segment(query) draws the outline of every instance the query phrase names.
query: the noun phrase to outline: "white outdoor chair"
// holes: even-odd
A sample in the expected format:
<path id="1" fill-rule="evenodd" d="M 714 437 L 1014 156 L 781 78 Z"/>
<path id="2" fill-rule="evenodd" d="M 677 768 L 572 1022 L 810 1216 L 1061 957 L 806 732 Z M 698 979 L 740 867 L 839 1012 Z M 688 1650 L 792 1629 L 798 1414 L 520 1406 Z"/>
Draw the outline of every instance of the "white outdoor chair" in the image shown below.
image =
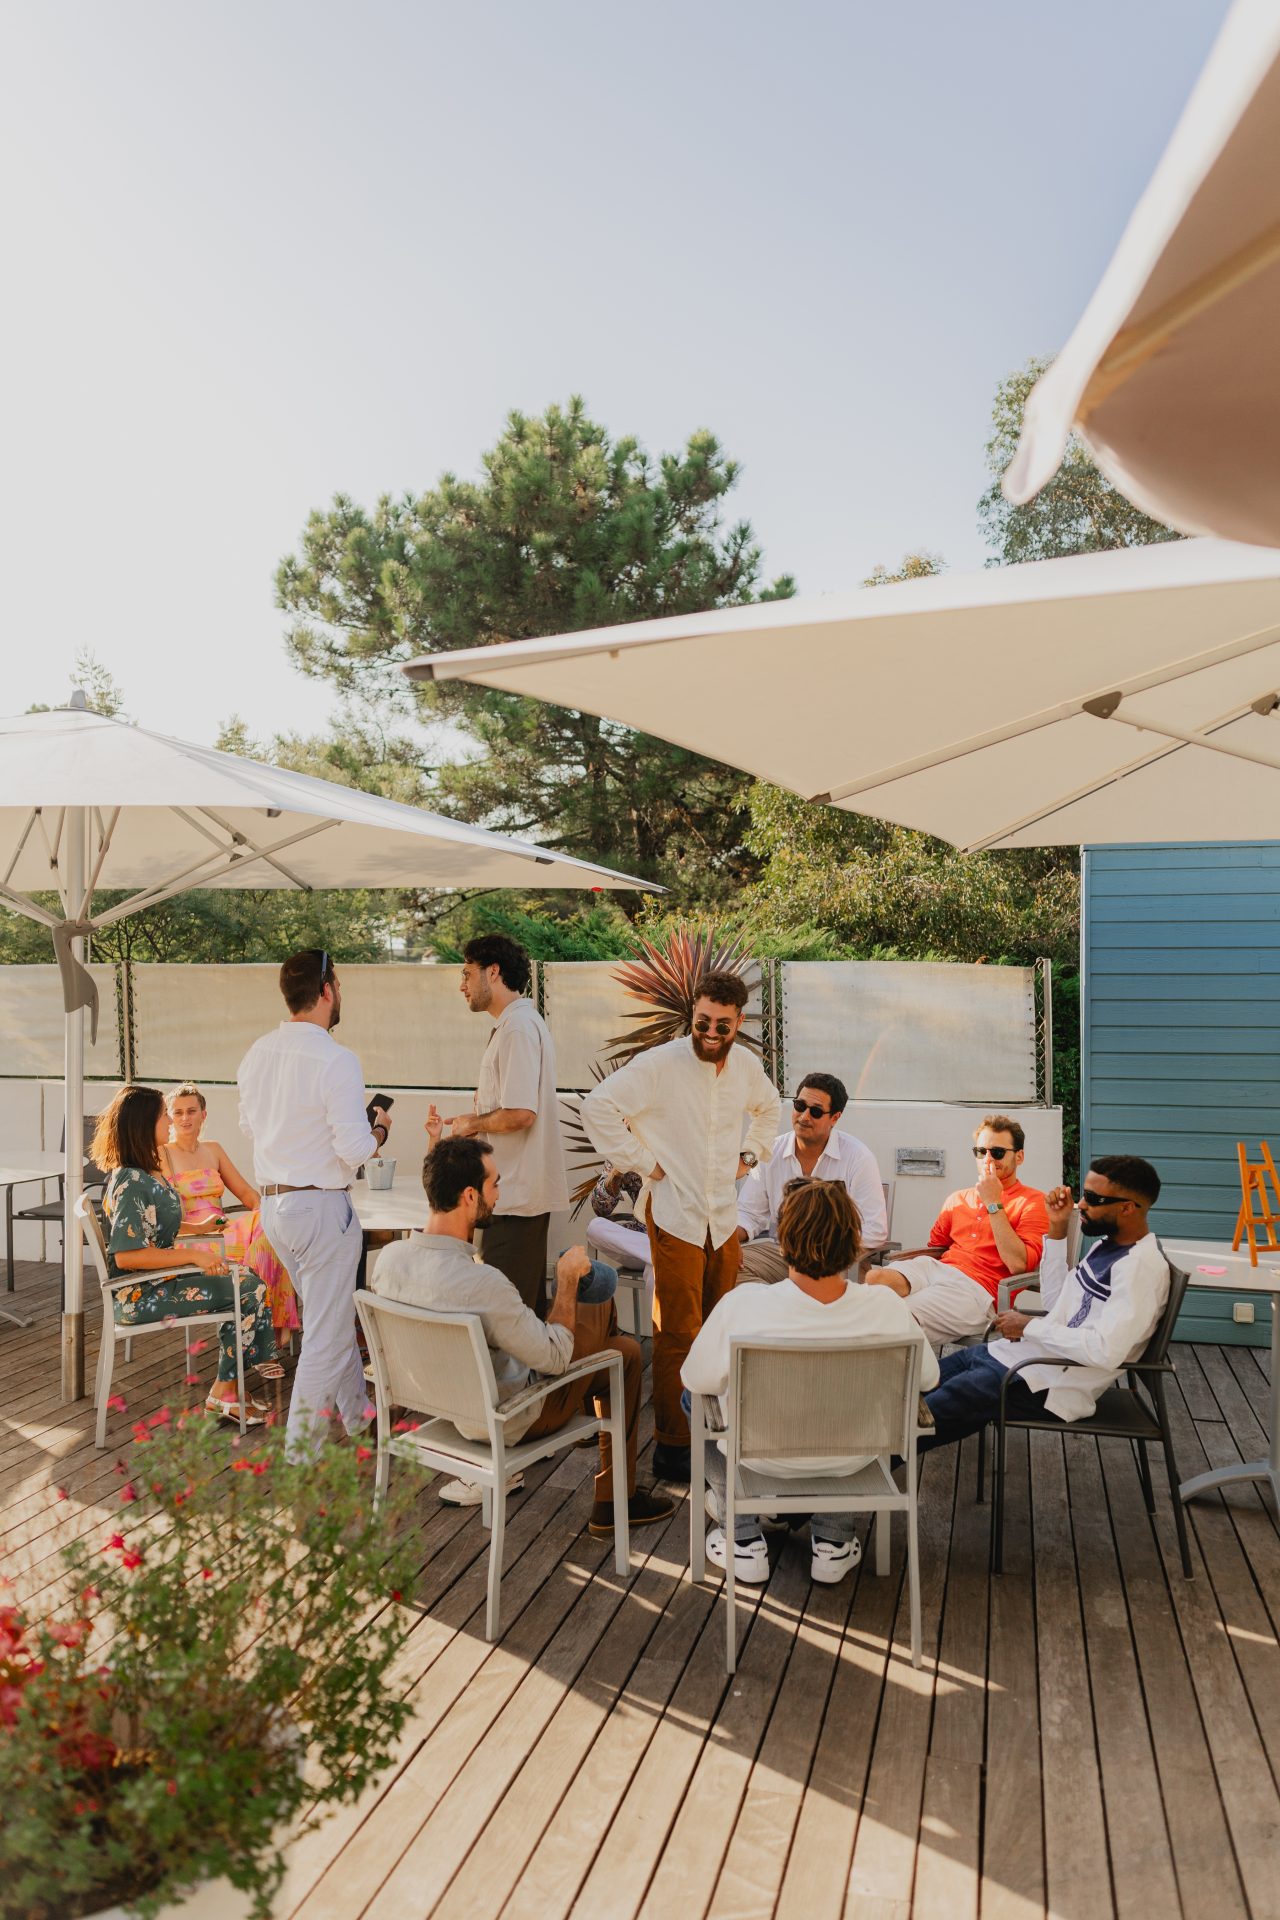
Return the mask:
<path id="1" fill-rule="evenodd" d="M 912 1663 L 920 1666 L 921 1640 L 917 1528 L 917 1417 L 923 1344 L 919 1339 L 851 1342 L 837 1339 L 790 1340 L 771 1345 L 734 1338 L 730 1340 L 728 1418 L 724 1435 L 726 1474 L 724 1531 L 731 1542 L 738 1514 L 875 1511 L 876 1574 L 889 1573 L 889 1515 L 896 1510 L 907 1514 Z M 691 1579 L 705 1579 L 705 1446 L 710 1432 L 703 1395 L 691 1394 Z M 824 1475 L 820 1469 L 797 1477 L 767 1474 L 742 1466 L 742 1458 L 839 1460 L 866 1455 L 876 1456 L 859 1473 Z M 727 1671 L 735 1672 L 737 1647 L 733 1553 L 727 1553 L 725 1574 Z M 906 1487 L 900 1491 L 890 1472 L 889 1455 L 905 1459 Z"/>
<path id="2" fill-rule="evenodd" d="M 895 1191 L 896 1183 L 892 1181 L 881 1181 L 884 1196 L 886 1216 L 886 1240 L 882 1245 L 865 1249 L 861 1257 L 863 1267 L 885 1265 L 889 1256 L 901 1250 L 902 1243 L 892 1238 Z"/>
<path id="3" fill-rule="evenodd" d="M 498 1635 L 507 1481 L 511 1474 L 607 1429 L 611 1435 L 616 1571 L 625 1577 L 630 1565 L 623 1362 L 621 1353 L 601 1352 L 575 1364 L 556 1377 L 542 1377 L 514 1397 L 500 1402 L 480 1315 L 437 1312 L 361 1290 L 356 1296 L 357 1311 L 366 1336 L 373 1372 L 377 1410 L 377 1461 L 374 1498 L 376 1506 L 386 1494 L 392 1453 L 444 1471 L 482 1489 L 482 1523 L 491 1530 L 485 1636 L 492 1642 Z M 601 1372 L 610 1369 L 610 1412 L 606 1419 L 582 1413 L 557 1432 L 534 1441 L 506 1443 L 506 1426 L 516 1415 L 527 1413 L 565 1383 Z M 390 1415 L 393 1407 L 429 1416 L 426 1424 L 393 1439 Z M 487 1435 L 478 1441 L 464 1437 L 455 1422 Z"/>
<path id="4" fill-rule="evenodd" d="M 187 1374 L 191 1372 L 191 1331 L 198 1327 L 233 1327 L 237 1368 L 237 1398 L 241 1434 L 246 1432 L 242 1312 L 208 1311 L 127 1327 L 115 1322 L 113 1294 L 126 1286 L 178 1277 L 204 1278 L 202 1270 L 189 1264 L 110 1277 L 100 1201 L 91 1192 L 81 1194 L 76 1210 L 83 1223 L 84 1235 L 99 1281 L 102 1295 L 102 1328 L 95 1384 L 96 1426 L 95 1444 L 100 1450 L 106 1446 L 106 1426 L 116 1346 L 126 1345 L 126 1359 L 131 1356 L 132 1339 L 180 1327 L 183 1333 Z M 229 1267 L 238 1298 L 246 1269 L 229 1261 Z"/>

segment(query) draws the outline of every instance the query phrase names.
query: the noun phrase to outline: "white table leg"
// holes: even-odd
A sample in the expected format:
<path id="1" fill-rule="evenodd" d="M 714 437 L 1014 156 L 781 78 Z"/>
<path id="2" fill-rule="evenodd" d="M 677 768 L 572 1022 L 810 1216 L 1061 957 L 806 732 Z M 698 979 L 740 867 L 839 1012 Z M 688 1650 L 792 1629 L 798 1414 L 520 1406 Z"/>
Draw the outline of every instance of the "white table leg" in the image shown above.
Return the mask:
<path id="1" fill-rule="evenodd" d="M 1261 1480 L 1269 1483 L 1276 1507 L 1280 1511 L 1280 1314 L 1277 1310 L 1277 1296 L 1272 1295 L 1269 1302 L 1271 1313 L 1271 1358 L 1269 1450 L 1267 1458 L 1233 1465 L 1205 1472 L 1181 1483 L 1178 1493 L 1184 1502 L 1202 1493 L 1228 1485 Z"/>

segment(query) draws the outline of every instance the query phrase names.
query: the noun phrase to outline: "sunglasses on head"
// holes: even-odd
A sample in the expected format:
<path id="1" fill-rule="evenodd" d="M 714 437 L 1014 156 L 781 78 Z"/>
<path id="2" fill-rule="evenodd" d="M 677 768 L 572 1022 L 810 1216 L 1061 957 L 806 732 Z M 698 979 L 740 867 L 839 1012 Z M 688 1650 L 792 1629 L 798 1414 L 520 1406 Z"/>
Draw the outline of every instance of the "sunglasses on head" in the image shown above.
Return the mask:
<path id="1" fill-rule="evenodd" d="M 330 977 L 331 961 L 328 950 L 322 950 L 320 968 L 320 985 L 322 989 L 328 982 Z"/>
<path id="2" fill-rule="evenodd" d="M 693 1031 L 700 1034 L 714 1033 L 720 1036 L 724 1036 L 733 1032 L 735 1023 L 730 1019 L 723 1019 L 713 1022 L 706 1016 L 693 1021 Z"/>
<path id="3" fill-rule="evenodd" d="M 805 1101 L 797 1097 L 792 1100 L 793 1109 L 798 1115 L 809 1114 L 816 1118 L 829 1117 L 829 1108 Z"/>
<path id="4" fill-rule="evenodd" d="M 1104 1195 L 1085 1186 L 1080 1194 L 1080 1205 L 1095 1209 L 1133 1204 L 1123 1196 Z"/>
<path id="5" fill-rule="evenodd" d="M 997 1161 L 1001 1161 L 1009 1154 L 1014 1153 L 1016 1149 L 1009 1147 L 982 1147 L 975 1145 L 972 1149 L 972 1153 L 977 1160 L 988 1156 Z"/>

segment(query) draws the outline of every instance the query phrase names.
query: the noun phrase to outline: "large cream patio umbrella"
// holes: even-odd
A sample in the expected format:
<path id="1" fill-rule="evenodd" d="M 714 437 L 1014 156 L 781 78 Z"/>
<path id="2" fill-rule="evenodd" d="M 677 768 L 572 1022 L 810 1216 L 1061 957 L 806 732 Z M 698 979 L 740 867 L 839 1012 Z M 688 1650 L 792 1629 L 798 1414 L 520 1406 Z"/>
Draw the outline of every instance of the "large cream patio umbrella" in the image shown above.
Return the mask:
<path id="1" fill-rule="evenodd" d="M 1104 474 L 1143 511 L 1183 531 L 1280 546 L 1280 0 L 1236 0 L 1172 139 L 1072 337 L 1028 399 L 1020 444 L 1004 478 L 1003 491 L 1014 504 L 1030 500 L 1056 473 L 1072 429 L 1079 431 Z"/>
<path id="2" fill-rule="evenodd" d="M 932 833 L 962 848 L 1280 838 L 1280 551 L 1209 541 L 1186 541 L 897 583 L 824 597 L 766 602 L 690 616 L 424 657 L 404 668 L 410 676 L 468 680 L 625 723 L 807 797 Z"/>
<path id="3" fill-rule="evenodd" d="M 63 977 L 66 1029 L 65 1285 L 62 1340 L 62 1396 L 71 1400 L 83 1394 L 83 1245 L 75 1209 L 81 1190 L 85 1008 L 96 1021 L 96 988 L 82 966 L 86 936 L 182 892 L 198 888 L 449 888 L 468 887 L 646 889 L 650 883 L 377 796 L 170 738 L 89 712 L 79 691 L 68 708 L 0 720 L 0 903 L 49 928 Z M 95 893 L 123 889 L 127 898 L 95 913 Z M 56 892 L 61 911 L 52 910 L 28 896 Z"/>

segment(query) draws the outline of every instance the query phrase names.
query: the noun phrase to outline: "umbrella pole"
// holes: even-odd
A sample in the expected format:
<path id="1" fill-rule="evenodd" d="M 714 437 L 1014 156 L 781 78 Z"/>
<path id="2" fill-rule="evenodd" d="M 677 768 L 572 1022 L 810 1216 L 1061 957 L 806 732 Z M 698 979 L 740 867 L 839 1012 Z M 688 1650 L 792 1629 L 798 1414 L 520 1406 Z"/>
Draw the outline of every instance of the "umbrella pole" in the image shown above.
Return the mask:
<path id="1" fill-rule="evenodd" d="M 64 1188 L 63 1254 L 64 1278 L 61 1347 L 62 1401 L 79 1401 L 84 1395 L 83 1234 L 76 1208 L 82 1192 L 84 1085 L 84 1007 L 65 1013 Z M 66 893 L 68 917 L 80 917 L 85 882 L 87 810 L 76 807 L 67 809 L 65 828 Z M 75 939 L 71 950 L 77 960 L 84 962 L 84 940 Z"/>

